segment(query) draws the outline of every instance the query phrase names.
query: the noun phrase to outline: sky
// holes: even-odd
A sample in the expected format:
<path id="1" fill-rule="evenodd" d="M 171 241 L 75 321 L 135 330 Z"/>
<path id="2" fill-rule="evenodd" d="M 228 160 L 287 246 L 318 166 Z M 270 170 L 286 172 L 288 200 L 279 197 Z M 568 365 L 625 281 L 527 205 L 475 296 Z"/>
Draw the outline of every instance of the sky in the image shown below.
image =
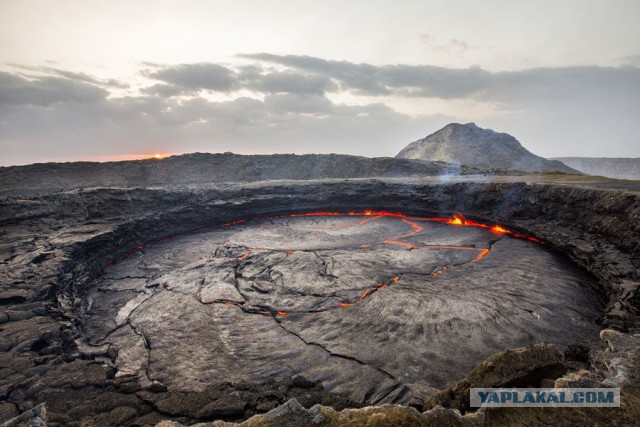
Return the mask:
<path id="1" fill-rule="evenodd" d="M 450 122 L 468 123 L 512 134 L 529 150 L 541 156 L 640 157 L 639 119 L 640 109 L 640 0 L 497 1 L 357 0 L 238 0 L 234 1 L 92 0 L 0 0 L 0 165 L 79 160 L 117 160 L 193 152 L 278 153 L 338 153 L 371 156 L 395 156 L 406 144 L 432 133 Z"/>

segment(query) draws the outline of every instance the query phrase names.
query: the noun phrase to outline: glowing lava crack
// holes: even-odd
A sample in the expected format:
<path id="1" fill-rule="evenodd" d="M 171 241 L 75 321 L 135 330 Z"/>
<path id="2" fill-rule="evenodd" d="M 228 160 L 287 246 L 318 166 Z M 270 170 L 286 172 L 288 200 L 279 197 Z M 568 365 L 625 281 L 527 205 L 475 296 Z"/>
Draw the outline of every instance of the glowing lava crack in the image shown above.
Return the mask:
<path id="1" fill-rule="evenodd" d="M 118 375 L 143 375 L 178 390 L 200 390 L 212 381 L 238 382 L 301 374 L 357 401 L 369 403 L 409 403 L 421 400 L 432 387 L 444 387 L 461 378 L 479 361 L 504 348 L 522 346 L 543 340 L 565 346 L 597 332 L 598 301 L 589 279 L 571 263 L 546 249 L 539 241 L 498 226 L 472 222 L 457 214 L 454 218 L 418 217 L 390 212 L 368 211 L 347 213 L 313 212 L 237 221 L 140 245 L 101 270 L 88 291 L 93 302 L 85 327 L 97 346 L 109 342 L 117 348 Z"/>

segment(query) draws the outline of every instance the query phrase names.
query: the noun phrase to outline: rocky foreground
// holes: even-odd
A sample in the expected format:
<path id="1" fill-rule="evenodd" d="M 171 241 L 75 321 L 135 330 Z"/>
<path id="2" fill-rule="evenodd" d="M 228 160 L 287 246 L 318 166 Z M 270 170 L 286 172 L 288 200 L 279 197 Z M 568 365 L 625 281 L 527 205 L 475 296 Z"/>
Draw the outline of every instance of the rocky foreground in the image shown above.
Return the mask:
<path id="1" fill-rule="evenodd" d="M 151 189 L 135 188 L 95 188 L 35 196 L 15 196 L 1 200 L 0 323 L 0 419 L 11 425 L 21 425 L 13 417 L 46 420 L 51 425 L 125 425 L 184 424 L 224 425 L 228 422 L 242 422 L 246 425 L 459 425 L 603 424 L 632 425 L 640 415 L 639 389 L 640 265 L 640 194 L 635 190 L 619 190 L 571 185 L 475 182 L 441 183 L 374 179 L 267 183 Z M 564 253 L 594 277 L 605 302 L 598 319 L 600 338 L 561 349 L 551 344 L 540 344 L 517 350 L 506 350 L 481 362 L 464 377 L 450 379 L 451 386 L 424 394 L 424 401 L 410 406 L 388 405 L 357 408 L 364 403 L 326 390 L 319 382 L 299 377 L 241 384 L 213 383 L 208 388 L 185 390 L 162 383 L 144 370 L 122 374 L 118 361 L 124 354 L 121 347 L 96 343 L 88 334 L 92 284 L 108 264 L 118 265 L 133 248 L 180 233 L 246 218 L 323 210 L 368 210 L 402 211 L 411 214 L 449 217 L 455 212 L 463 212 L 469 219 L 502 226 L 544 241 L 546 247 Z M 603 386 L 622 387 L 622 409 L 509 410 L 505 409 L 474 411 L 467 405 L 468 388 L 475 386 L 550 386 Z M 155 342 L 143 340 L 142 351 L 153 352 Z M 166 348 L 168 354 L 186 349 Z"/>

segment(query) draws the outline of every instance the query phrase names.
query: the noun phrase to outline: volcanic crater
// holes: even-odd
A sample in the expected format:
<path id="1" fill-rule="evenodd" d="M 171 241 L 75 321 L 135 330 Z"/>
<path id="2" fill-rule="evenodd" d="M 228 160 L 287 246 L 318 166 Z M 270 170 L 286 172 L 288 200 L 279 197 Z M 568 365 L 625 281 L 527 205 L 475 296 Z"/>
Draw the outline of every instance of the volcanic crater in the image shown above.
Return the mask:
<path id="1" fill-rule="evenodd" d="M 595 337 L 601 304 L 592 279 L 567 259 L 549 250 L 536 238 L 467 220 L 459 214 L 452 218 L 410 216 L 399 212 L 369 211 L 356 212 L 311 212 L 235 221 L 138 245 L 90 281 L 84 330 L 94 346 L 113 345 L 117 350 L 118 376 L 135 375 L 147 382 L 157 381 L 174 390 L 198 391 L 215 382 L 257 382 L 263 379 L 301 375 L 310 380 L 321 382 L 325 389 L 364 404 L 401 403 L 420 407 L 427 395 L 460 379 L 477 363 L 504 348 L 520 347 L 543 341 L 563 346 Z"/>
<path id="2" fill-rule="evenodd" d="M 462 182 L 436 183 L 425 180 L 362 179 L 354 180 L 293 181 L 156 188 L 98 188 L 4 199 L 3 283 L 11 284 L 0 296 L 13 305 L 2 328 L 3 349 L 1 362 L 13 372 L 2 381 L 6 401 L 22 412 L 45 400 L 51 417 L 64 424 L 86 419 L 101 425 L 148 425 L 167 417 L 184 422 L 211 419 L 242 419 L 273 408 L 294 396 L 307 407 L 319 402 L 335 408 L 390 403 L 423 408 L 428 397 L 464 378 L 479 362 L 502 350 L 547 341 L 563 349 L 580 342 L 597 350 L 597 332 L 604 326 L 626 331 L 636 328 L 638 222 L 624 219 L 638 217 L 640 202 L 636 193 L 548 184 Z"/>

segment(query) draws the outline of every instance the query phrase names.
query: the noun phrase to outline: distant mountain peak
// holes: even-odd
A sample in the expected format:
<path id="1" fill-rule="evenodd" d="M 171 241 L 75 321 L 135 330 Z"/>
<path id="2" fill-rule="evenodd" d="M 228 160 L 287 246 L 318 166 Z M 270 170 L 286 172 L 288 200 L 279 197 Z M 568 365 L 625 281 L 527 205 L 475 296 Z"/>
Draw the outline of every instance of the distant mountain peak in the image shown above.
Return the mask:
<path id="1" fill-rule="evenodd" d="M 452 123 L 420 140 L 414 141 L 397 154 L 396 158 L 415 159 L 433 161 L 440 161 L 474 166 L 486 169 L 499 169 L 537 172 L 544 171 L 558 171 L 572 173 L 580 173 L 559 161 L 549 160 L 534 154 L 525 149 L 517 139 L 506 133 L 500 133 L 490 129 L 484 129 L 472 122 L 467 124 Z"/>
<path id="2" fill-rule="evenodd" d="M 477 128 L 482 129 L 478 127 L 475 122 L 471 122 L 464 124 L 452 122 L 445 126 L 445 128 L 450 127 L 454 128 L 456 127 L 473 128 Z"/>

